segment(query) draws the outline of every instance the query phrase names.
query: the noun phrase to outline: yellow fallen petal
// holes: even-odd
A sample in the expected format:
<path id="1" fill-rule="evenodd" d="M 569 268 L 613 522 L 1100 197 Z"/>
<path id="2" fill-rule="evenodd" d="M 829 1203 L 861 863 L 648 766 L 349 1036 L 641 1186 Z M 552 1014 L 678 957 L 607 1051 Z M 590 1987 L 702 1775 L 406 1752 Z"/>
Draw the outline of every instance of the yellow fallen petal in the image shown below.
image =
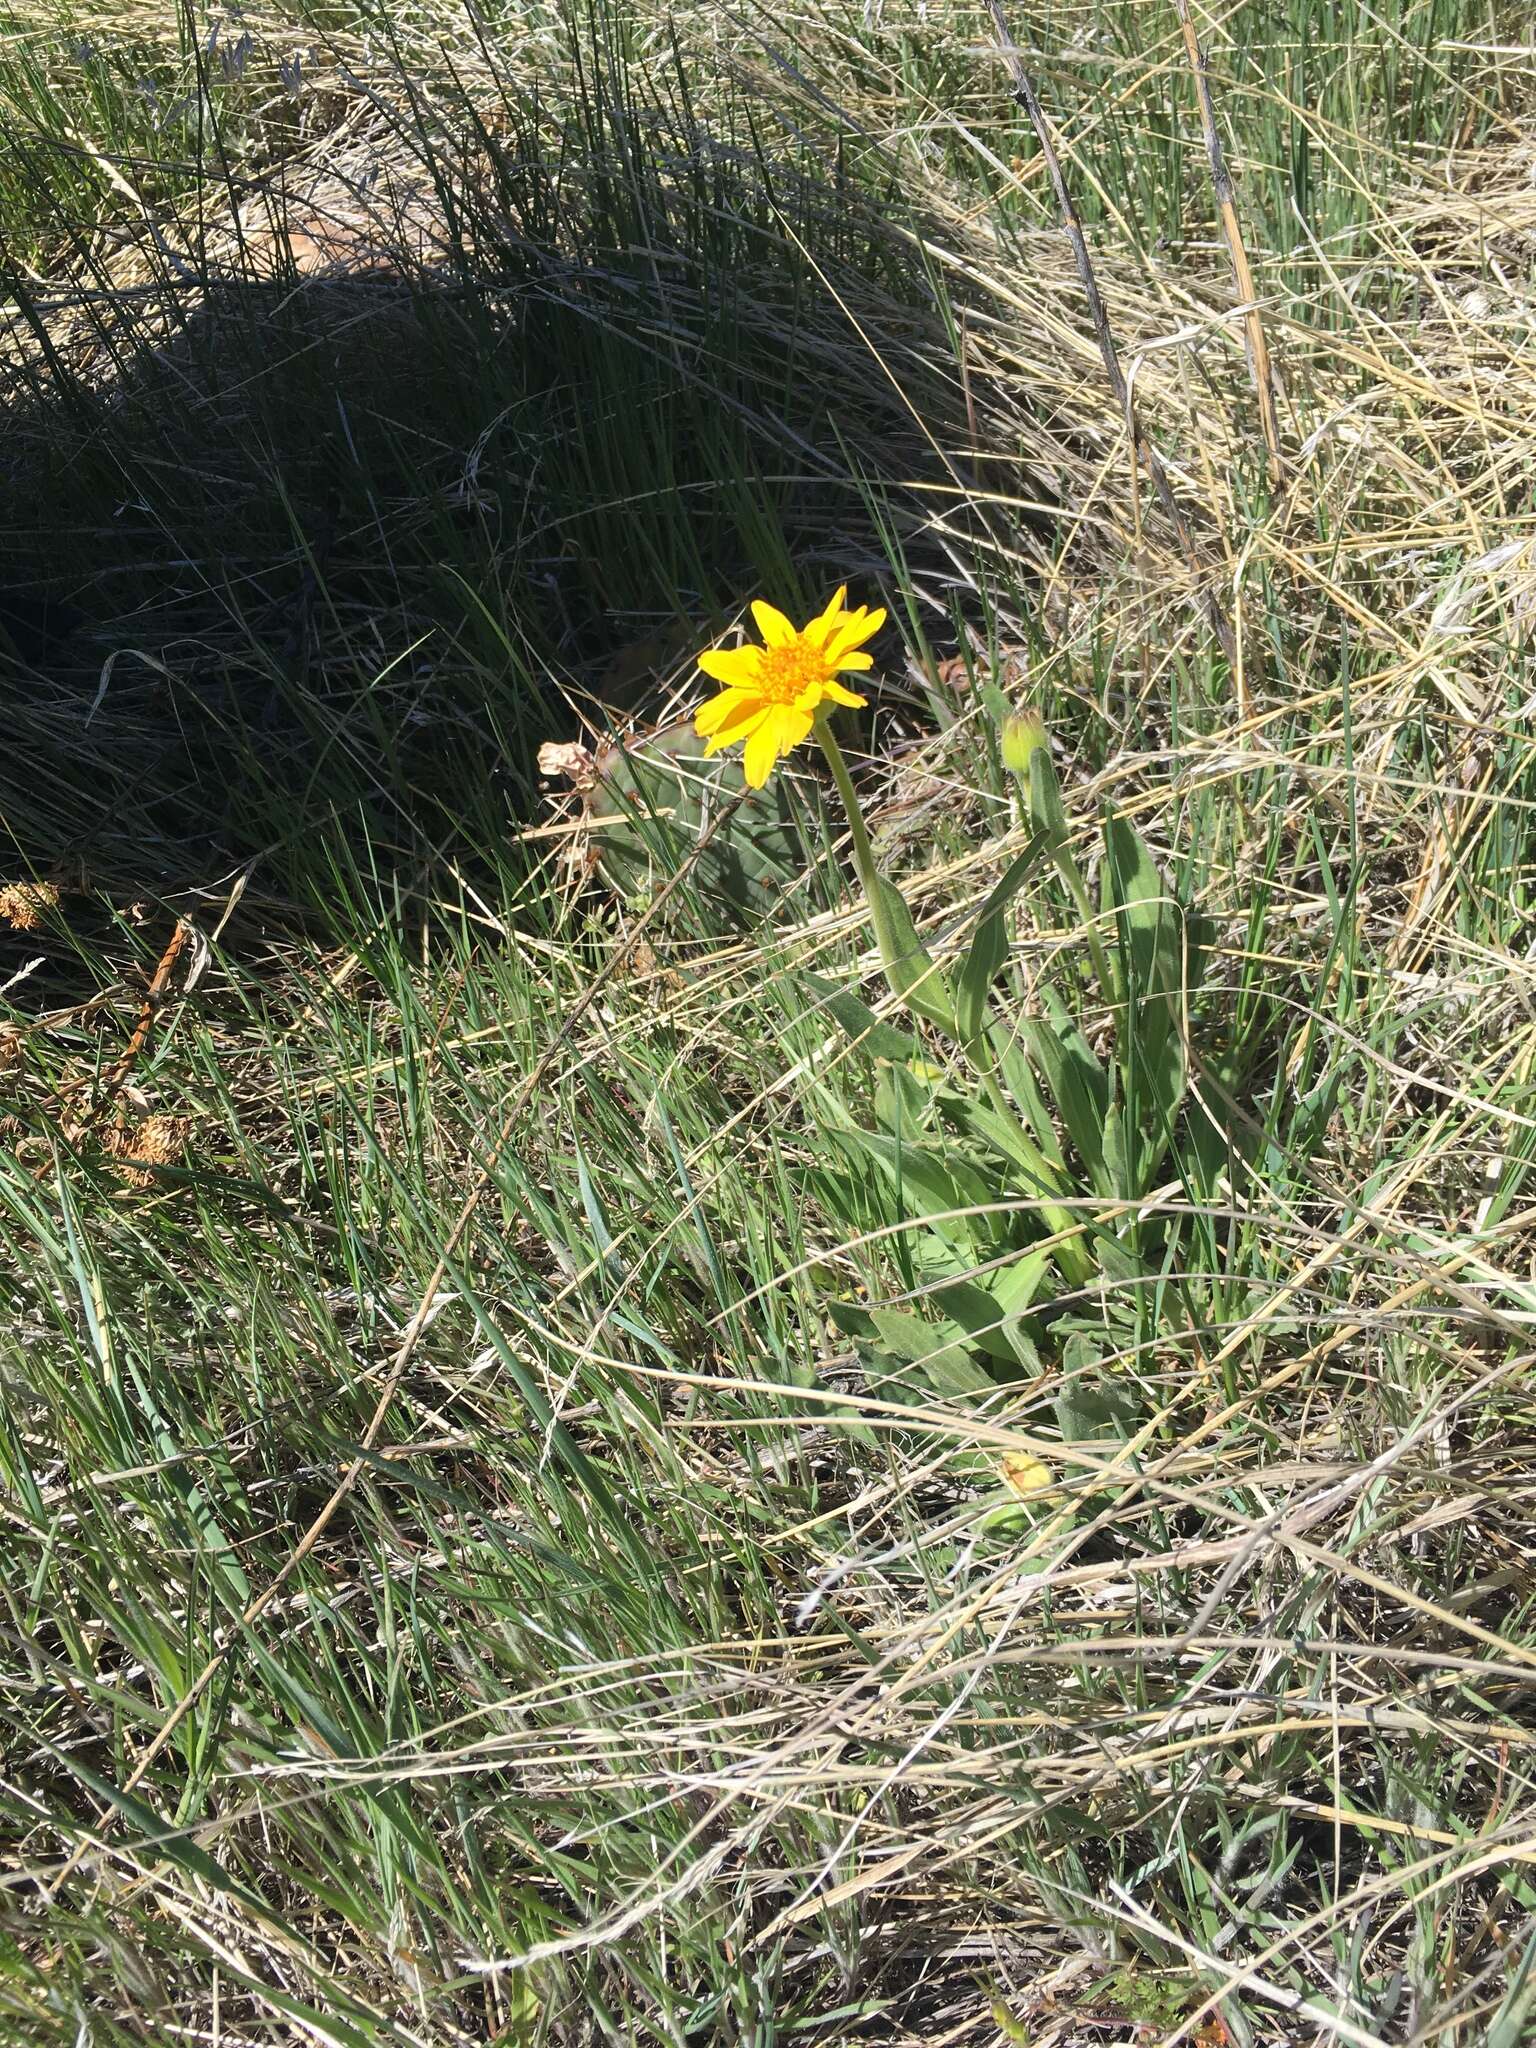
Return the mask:
<path id="1" fill-rule="evenodd" d="M 791 645 L 798 636 L 795 627 L 784 614 L 763 600 L 753 600 L 751 607 L 753 615 L 767 647 Z"/>
<path id="2" fill-rule="evenodd" d="M 758 675 L 763 651 L 754 645 L 730 649 L 709 649 L 697 656 L 698 667 L 714 680 L 738 688 L 749 683 Z"/>
<path id="3" fill-rule="evenodd" d="M 1009 1490 L 1022 1500 L 1043 1494 L 1054 1486 L 1054 1475 L 1048 1466 L 1029 1453 L 1012 1452 L 1004 1455 L 1001 1462 L 1002 1477 Z"/>

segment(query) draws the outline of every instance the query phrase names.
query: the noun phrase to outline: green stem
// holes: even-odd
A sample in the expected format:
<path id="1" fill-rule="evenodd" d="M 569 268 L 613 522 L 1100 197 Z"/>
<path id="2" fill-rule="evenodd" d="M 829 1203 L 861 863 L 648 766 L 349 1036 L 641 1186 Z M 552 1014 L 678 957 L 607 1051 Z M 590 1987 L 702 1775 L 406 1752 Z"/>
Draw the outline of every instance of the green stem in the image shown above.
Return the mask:
<path id="1" fill-rule="evenodd" d="M 849 822 L 855 860 L 889 985 L 910 1010 L 955 1036 L 953 1001 L 947 982 L 923 944 L 899 890 L 878 874 L 867 828 L 843 754 L 825 718 L 821 718 L 814 729 L 838 787 Z"/>
<path id="2" fill-rule="evenodd" d="M 854 785 L 841 749 L 826 718 L 817 719 L 814 731 L 836 783 L 849 825 L 855 862 L 876 927 L 877 937 L 880 938 L 879 893 L 872 846 Z"/>

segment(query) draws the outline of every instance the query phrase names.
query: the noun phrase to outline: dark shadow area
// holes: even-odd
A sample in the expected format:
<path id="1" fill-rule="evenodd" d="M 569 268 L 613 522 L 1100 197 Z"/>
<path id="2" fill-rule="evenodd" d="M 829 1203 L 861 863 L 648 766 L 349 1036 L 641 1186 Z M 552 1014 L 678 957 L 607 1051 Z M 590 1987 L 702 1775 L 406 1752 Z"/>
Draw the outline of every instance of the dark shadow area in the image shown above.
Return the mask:
<path id="1" fill-rule="evenodd" d="M 271 882 L 313 865 L 328 832 L 364 833 L 376 863 L 416 866 L 446 844 L 474 848 L 529 808 L 539 742 L 574 731 L 573 696 L 602 704 L 615 719 L 651 709 L 746 594 L 817 598 L 836 580 L 873 593 L 895 552 L 921 585 L 942 647 L 959 542 L 987 539 L 970 450 L 1016 401 L 960 376 L 951 321 L 895 194 L 877 194 L 808 144 L 771 159 L 712 139 L 691 121 L 587 106 L 557 142 L 534 120 L 476 137 L 454 169 L 403 154 L 391 171 L 338 169 L 246 198 L 193 262 L 169 260 L 160 236 L 137 271 L 52 296 L 12 275 L 0 540 L 0 692 L 14 740 L 0 769 L 10 862 L 159 891 L 259 855 Z M 1015 564 L 1027 549 L 1015 519 L 996 559 Z"/>

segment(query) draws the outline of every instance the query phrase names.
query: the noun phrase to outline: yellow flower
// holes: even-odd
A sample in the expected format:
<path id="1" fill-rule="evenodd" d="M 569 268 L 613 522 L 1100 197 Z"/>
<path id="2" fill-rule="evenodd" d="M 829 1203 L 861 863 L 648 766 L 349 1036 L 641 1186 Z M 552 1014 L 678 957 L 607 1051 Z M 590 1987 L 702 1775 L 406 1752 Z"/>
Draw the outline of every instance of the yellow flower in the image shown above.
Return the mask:
<path id="1" fill-rule="evenodd" d="M 846 609 L 846 586 L 840 588 L 822 613 L 800 630 L 772 606 L 757 600 L 751 608 L 765 645 L 707 650 L 697 658 L 703 672 L 726 687 L 697 711 L 694 725 L 710 756 L 725 747 L 744 741 L 744 774 L 749 787 L 762 788 L 777 760 L 807 739 L 825 703 L 859 707 L 867 701 L 835 680 L 840 671 L 871 669 L 874 660 L 861 646 L 885 624 L 885 609 Z"/>

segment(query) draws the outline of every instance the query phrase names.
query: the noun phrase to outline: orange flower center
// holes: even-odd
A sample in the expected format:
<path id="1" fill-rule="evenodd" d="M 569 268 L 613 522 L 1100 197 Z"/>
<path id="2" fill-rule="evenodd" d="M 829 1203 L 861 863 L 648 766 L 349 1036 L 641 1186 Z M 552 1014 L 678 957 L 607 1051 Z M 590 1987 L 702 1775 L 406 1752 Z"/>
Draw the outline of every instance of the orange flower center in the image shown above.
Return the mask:
<path id="1" fill-rule="evenodd" d="M 808 687 L 824 685 L 827 675 L 827 663 L 823 651 L 801 638 L 787 645 L 765 648 L 753 690 L 762 698 L 773 705 L 787 705 L 795 702 Z"/>

